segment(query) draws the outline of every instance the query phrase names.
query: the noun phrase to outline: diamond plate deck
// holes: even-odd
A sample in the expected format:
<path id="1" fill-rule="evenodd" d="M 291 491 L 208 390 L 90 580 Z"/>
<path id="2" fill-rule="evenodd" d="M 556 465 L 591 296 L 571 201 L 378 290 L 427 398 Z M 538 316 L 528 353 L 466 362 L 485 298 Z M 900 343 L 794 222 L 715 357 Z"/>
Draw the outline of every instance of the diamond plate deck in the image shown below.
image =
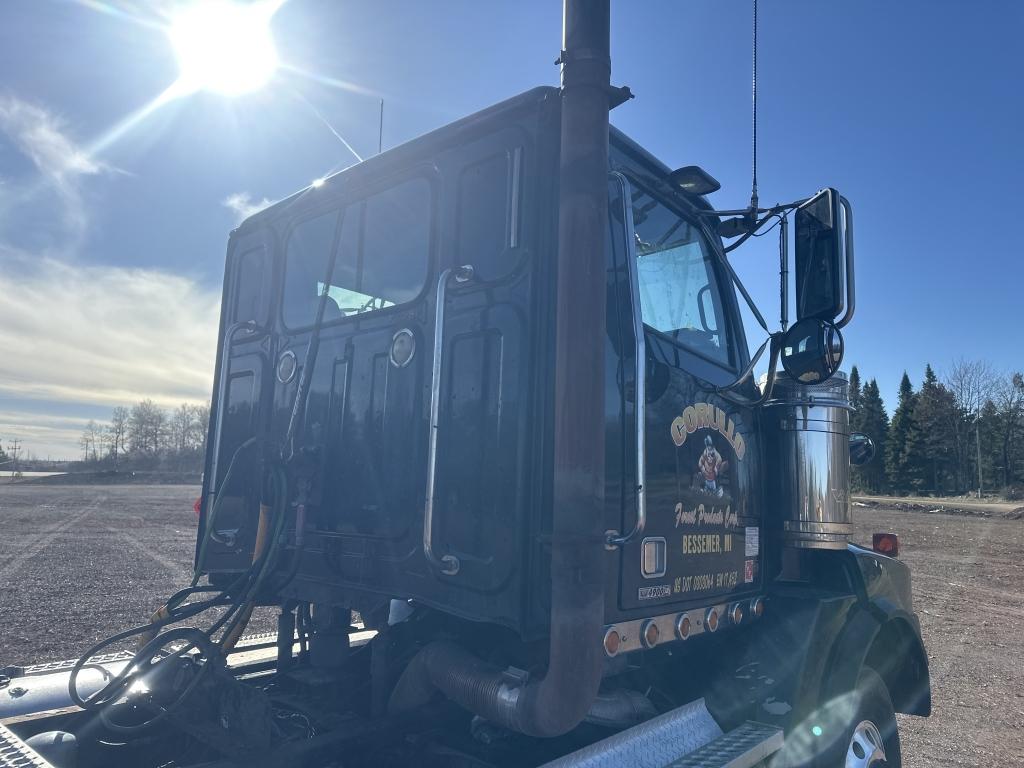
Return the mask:
<path id="1" fill-rule="evenodd" d="M 666 765 L 665 768 L 751 768 L 781 748 L 783 744 L 783 731 L 774 726 L 748 721 L 737 728 L 717 738 L 689 754 Z"/>
<path id="2" fill-rule="evenodd" d="M 6 727 L 0 723 L 0 768 L 52 768 L 52 764 L 48 762 Z"/>

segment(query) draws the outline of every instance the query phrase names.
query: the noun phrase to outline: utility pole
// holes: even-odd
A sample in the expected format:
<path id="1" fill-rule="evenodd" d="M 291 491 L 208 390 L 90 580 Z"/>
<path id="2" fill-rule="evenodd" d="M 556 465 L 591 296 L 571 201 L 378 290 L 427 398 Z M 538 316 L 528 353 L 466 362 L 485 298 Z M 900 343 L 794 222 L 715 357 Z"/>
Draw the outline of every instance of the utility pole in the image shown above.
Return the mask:
<path id="1" fill-rule="evenodd" d="M 977 457 L 978 479 L 978 499 L 982 499 L 983 489 L 983 480 L 981 458 L 980 433 L 981 415 L 980 404 L 977 411 L 976 424 L 976 439 Z"/>
<path id="2" fill-rule="evenodd" d="M 21 445 L 21 441 L 16 438 L 10 441 L 9 446 L 13 468 L 12 471 L 12 480 L 20 475 L 19 465 L 19 458 Z"/>

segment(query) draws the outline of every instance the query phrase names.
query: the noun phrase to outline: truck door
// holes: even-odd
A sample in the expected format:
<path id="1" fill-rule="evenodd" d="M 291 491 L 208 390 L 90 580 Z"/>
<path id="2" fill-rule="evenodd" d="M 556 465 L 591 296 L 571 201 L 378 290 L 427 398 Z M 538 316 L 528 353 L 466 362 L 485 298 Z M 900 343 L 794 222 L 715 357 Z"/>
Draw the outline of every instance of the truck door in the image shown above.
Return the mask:
<path id="1" fill-rule="evenodd" d="M 284 271 L 272 430 L 278 441 L 285 436 L 306 357 L 321 294 L 328 293 L 319 338 L 319 351 L 310 378 L 309 390 L 295 444 L 284 449 L 299 455 L 312 484 L 305 492 L 310 514 L 303 527 L 323 537 L 306 546 L 321 550 L 334 578 L 364 573 L 369 550 L 378 549 L 376 560 L 400 561 L 412 549 L 408 542 L 413 522 L 407 509 L 416 504 L 419 486 L 418 463 L 422 456 L 424 349 L 427 330 L 424 307 L 430 293 L 429 280 L 436 217 L 436 180 L 429 169 L 414 169 L 397 178 L 364 185 L 353 185 L 349 194 L 334 197 L 289 222 L 283 235 Z"/>
<path id="2" fill-rule="evenodd" d="M 680 603 L 713 604 L 759 588 L 760 511 L 754 489 L 757 455 L 752 412 L 717 395 L 714 388 L 734 380 L 743 359 L 739 346 L 742 339 L 735 302 L 719 259 L 718 247 L 682 203 L 619 175 L 616 207 L 623 222 L 620 247 L 612 250 L 624 259 L 630 288 L 615 294 L 625 321 L 623 350 L 632 350 L 632 359 L 624 364 L 623 391 L 625 477 L 619 548 L 621 553 L 620 606 L 622 610 L 644 609 L 645 616 L 667 611 L 656 606 Z"/>
<path id="3" fill-rule="evenodd" d="M 266 409 L 259 405 L 268 394 L 269 358 L 271 337 L 268 329 L 272 268 L 270 248 L 263 231 L 233 238 L 229 248 L 222 315 L 222 330 L 209 435 L 210 449 L 204 475 L 204 487 L 200 530 L 205 530 L 215 502 L 219 499 L 217 514 L 212 527 L 213 538 L 206 540 L 205 568 L 210 571 L 242 569 L 247 565 L 254 542 L 260 483 L 258 474 L 259 450 L 255 438 L 266 429 Z M 197 545 L 197 559 L 202 547 Z"/>
<path id="4" fill-rule="evenodd" d="M 307 541 L 306 576 L 450 603 L 453 587 L 464 597 L 458 607 L 473 615 L 514 614 L 509 587 L 522 545 L 521 520 L 528 503 L 521 490 L 527 463 L 522 448 L 529 423 L 527 393 L 533 371 L 527 348 L 533 276 L 525 266 L 532 229 L 520 226 L 522 164 L 533 161 L 525 132 L 510 127 L 457 146 L 402 174 L 351 191 L 349 197 L 291 224 L 284 236 L 285 265 L 281 356 L 290 355 L 301 367 L 331 252 L 336 254 L 317 361 L 312 376 L 300 448 L 315 453 L 322 482 L 313 492 Z M 299 375 L 283 376 L 277 371 L 273 433 L 283 435 Z M 433 516 L 428 527 L 423 524 L 427 498 Z M 500 591 L 508 604 L 500 605 L 488 595 Z M 313 573 L 316 563 L 327 563 L 328 572 Z"/>

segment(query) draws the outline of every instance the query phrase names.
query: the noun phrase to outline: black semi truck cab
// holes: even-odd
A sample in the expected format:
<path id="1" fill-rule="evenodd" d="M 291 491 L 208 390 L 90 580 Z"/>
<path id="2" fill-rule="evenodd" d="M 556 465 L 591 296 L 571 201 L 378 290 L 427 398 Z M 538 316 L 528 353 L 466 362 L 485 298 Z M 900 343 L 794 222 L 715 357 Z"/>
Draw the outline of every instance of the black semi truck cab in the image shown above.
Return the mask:
<path id="1" fill-rule="evenodd" d="M 595 765 L 861 765 L 900 764 L 894 713 L 929 714 L 927 663 L 903 563 L 850 544 L 848 399 L 838 330 L 853 314 L 852 208 L 834 189 L 793 204 L 727 219 L 706 200 L 718 184 L 696 166 L 672 171 L 614 127 L 609 134 L 604 252 L 590 259 L 607 293 L 602 364 L 563 374 L 603 388 L 603 403 L 585 416 L 604 433 L 604 485 L 583 511 L 559 508 L 555 465 L 561 95 L 555 88 L 537 88 L 351 167 L 252 216 L 231 234 L 227 253 L 212 413 L 193 583 L 158 612 L 139 652 L 115 665 L 92 648 L 70 671 L 75 713 L 18 722 L 22 738 L 56 726 L 79 735 L 81 765 L 412 765 L 446 766 Z M 728 260 L 726 240 L 752 234 L 758 215 L 781 218 L 784 236 L 795 212 L 797 322 L 768 338 L 770 376 L 759 388 L 739 310 L 748 297 Z M 277 636 L 255 646 L 238 638 L 258 605 L 277 610 Z M 222 611 L 211 630 L 161 629 L 207 608 Z"/>
<path id="2" fill-rule="evenodd" d="M 284 439 L 313 332 L 319 347 L 293 452 L 309 475 L 300 563 L 284 594 L 297 600 L 344 599 L 365 614 L 399 596 L 474 622 L 500 624 L 528 641 L 548 634 L 549 611 L 546 536 L 550 531 L 553 340 L 557 194 L 558 91 L 542 87 L 352 169 L 250 218 L 231 238 L 224 298 L 224 319 L 204 509 L 221 499 L 214 529 L 229 546 L 209 542 L 201 566 L 205 572 L 237 572 L 249 566 L 257 525 L 259 442 L 238 453 L 233 476 L 226 479 L 229 464 L 242 444 Z M 668 170 L 617 130 L 612 132 L 606 263 L 608 294 L 604 412 L 592 415 L 607 426 L 605 505 L 593 511 L 621 543 L 608 548 L 605 617 L 609 624 L 750 599 L 762 594 L 764 561 L 760 547 L 764 511 L 762 453 L 753 409 L 725 400 L 714 389 L 735 379 L 749 361 L 736 298 L 705 201 L 668 186 Z M 318 302 L 326 284 L 327 301 L 321 323 L 316 325 Z M 622 650 L 639 646 L 631 633 Z"/>

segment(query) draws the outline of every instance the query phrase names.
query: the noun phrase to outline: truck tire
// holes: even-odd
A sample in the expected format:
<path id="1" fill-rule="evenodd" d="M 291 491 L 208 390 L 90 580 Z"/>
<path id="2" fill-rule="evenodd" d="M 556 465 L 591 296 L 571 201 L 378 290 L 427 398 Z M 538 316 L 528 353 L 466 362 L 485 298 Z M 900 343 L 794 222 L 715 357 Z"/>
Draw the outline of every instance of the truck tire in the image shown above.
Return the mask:
<path id="1" fill-rule="evenodd" d="M 843 768 L 901 768 L 901 750 L 894 709 L 889 693 L 883 681 L 874 670 L 864 666 L 859 676 L 854 694 L 854 712 L 848 726 L 846 736 L 842 743 L 845 747 L 843 754 L 828 764 Z"/>

